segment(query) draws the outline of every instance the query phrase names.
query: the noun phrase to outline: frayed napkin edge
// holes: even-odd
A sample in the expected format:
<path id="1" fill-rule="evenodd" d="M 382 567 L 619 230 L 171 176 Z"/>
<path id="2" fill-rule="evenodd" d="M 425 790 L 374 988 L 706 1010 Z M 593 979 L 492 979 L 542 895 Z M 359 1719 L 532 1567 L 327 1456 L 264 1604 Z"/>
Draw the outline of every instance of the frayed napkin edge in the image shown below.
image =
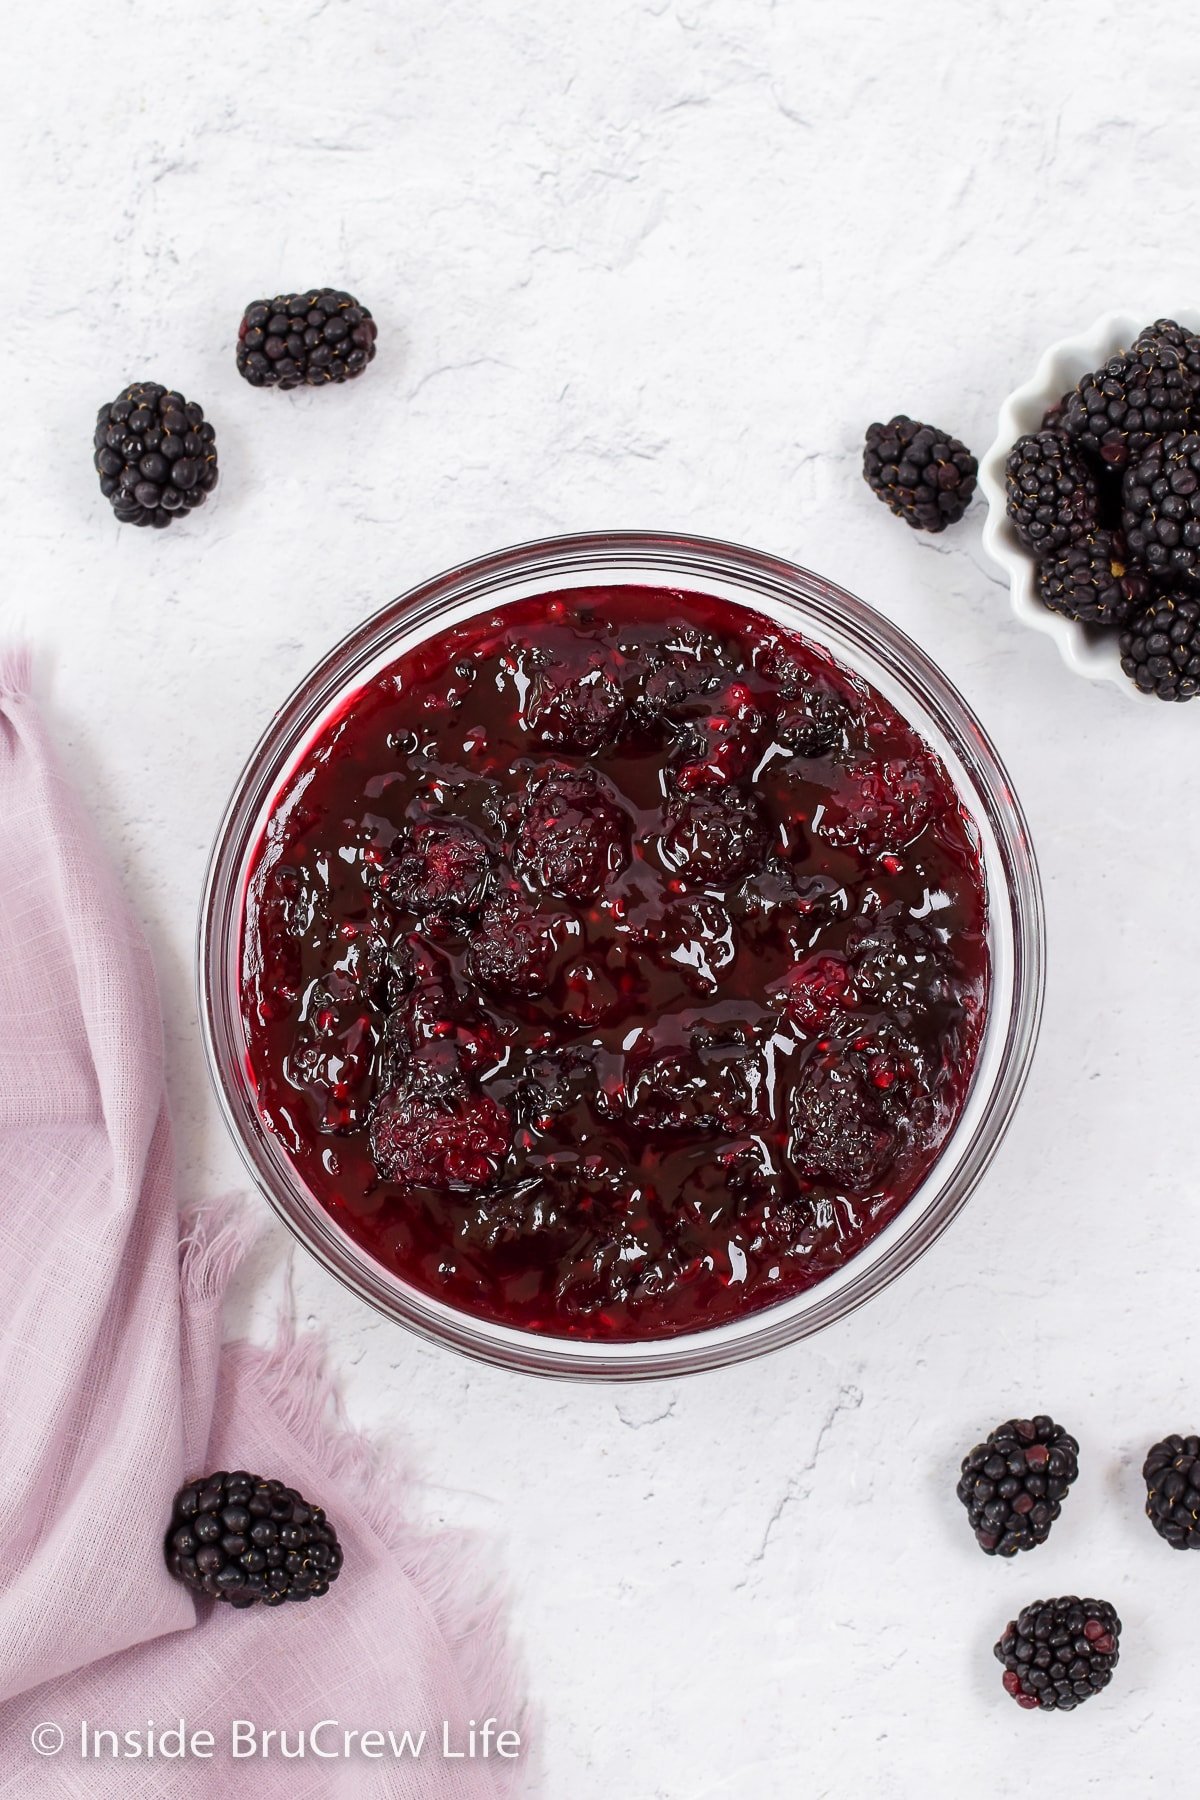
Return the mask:
<path id="1" fill-rule="evenodd" d="M 508 1624 L 510 1594 L 488 1559 L 488 1542 L 467 1530 L 436 1530 L 404 1518 L 402 1509 L 415 1484 L 392 1455 L 348 1423 L 336 1376 L 329 1370 L 327 1338 L 319 1329 L 297 1334 L 290 1271 L 273 1344 L 263 1347 L 242 1339 L 227 1341 L 222 1351 L 302 1451 L 342 1491 L 364 1524 L 399 1562 L 430 1612 L 472 1708 L 484 1710 L 522 1736 L 522 1758 L 492 1766 L 498 1800 L 508 1800 L 529 1777 L 531 1714 L 525 1698 L 522 1664 L 511 1648 Z M 192 1209 L 181 1218 L 181 1288 L 185 1305 L 219 1302 L 234 1272 L 261 1232 L 261 1225 L 233 1203 L 222 1202 Z"/>
<path id="2" fill-rule="evenodd" d="M 29 693 L 32 676 L 32 652 L 26 644 L 16 643 L 0 646 L 0 698 L 15 698 Z"/>

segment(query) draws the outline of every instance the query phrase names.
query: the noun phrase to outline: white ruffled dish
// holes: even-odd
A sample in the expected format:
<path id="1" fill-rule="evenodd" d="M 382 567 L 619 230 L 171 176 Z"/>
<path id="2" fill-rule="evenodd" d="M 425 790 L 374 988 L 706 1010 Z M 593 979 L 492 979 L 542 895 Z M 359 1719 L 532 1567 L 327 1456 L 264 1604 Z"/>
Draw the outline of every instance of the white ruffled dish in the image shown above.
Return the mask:
<path id="1" fill-rule="evenodd" d="M 1054 639 L 1064 663 L 1074 672 L 1089 679 L 1111 683 L 1131 700 L 1154 703 L 1154 696 L 1141 693 L 1122 672 L 1116 634 L 1084 626 L 1046 610 L 1034 593 L 1035 560 L 1021 545 L 1006 512 L 1005 462 L 1019 436 L 1037 430 L 1047 410 L 1085 375 L 1117 352 L 1130 346 L 1141 331 L 1160 317 L 1171 316 L 1189 330 L 1200 331 L 1200 314 L 1161 308 L 1139 314 L 1122 311 L 1105 314 L 1081 335 L 1060 340 L 1046 349 L 1033 376 L 1004 400 L 998 420 L 998 435 L 980 463 L 979 484 L 988 508 L 983 530 L 984 548 L 1009 579 L 1012 611 L 1022 623 Z"/>

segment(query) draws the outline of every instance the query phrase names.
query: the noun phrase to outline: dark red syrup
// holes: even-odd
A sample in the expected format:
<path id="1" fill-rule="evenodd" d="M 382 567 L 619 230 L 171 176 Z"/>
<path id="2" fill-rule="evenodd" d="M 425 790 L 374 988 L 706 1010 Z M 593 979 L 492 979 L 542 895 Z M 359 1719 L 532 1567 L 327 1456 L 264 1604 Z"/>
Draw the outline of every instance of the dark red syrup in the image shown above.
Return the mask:
<path id="1" fill-rule="evenodd" d="M 416 1288 L 470 1314 L 541 1333 L 607 1340 L 669 1336 L 752 1313 L 820 1282 L 872 1239 L 921 1184 L 960 1113 L 972 1076 L 989 991 L 985 893 L 976 834 L 938 757 L 878 693 L 799 637 L 742 608 L 701 594 L 618 586 L 539 596 L 481 616 L 411 650 L 346 704 L 278 796 L 249 880 L 243 943 L 244 1009 L 261 1114 L 317 1200 L 370 1255 Z"/>

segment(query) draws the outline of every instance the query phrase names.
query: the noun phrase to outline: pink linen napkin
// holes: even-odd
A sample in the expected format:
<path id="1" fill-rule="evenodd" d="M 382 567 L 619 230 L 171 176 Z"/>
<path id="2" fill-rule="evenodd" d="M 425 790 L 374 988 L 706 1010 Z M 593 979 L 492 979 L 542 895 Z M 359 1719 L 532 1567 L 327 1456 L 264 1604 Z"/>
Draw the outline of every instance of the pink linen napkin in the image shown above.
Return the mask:
<path id="1" fill-rule="evenodd" d="M 283 1329 L 273 1349 L 221 1344 L 222 1292 L 245 1247 L 246 1229 L 219 1208 L 178 1220 L 164 1088 L 159 1007 L 147 949 L 52 757 L 28 690 L 27 658 L 0 656 L 0 1795 L 400 1796 L 404 1800 L 512 1800 L 526 1770 L 526 1721 L 503 1641 L 498 1603 L 475 1550 L 455 1535 L 428 1536 L 403 1521 L 404 1485 L 339 1418 L 319 1343 Z M 345 1568 L 327 1596 L 305 1604 L 241 1611 L 194 1598 L 166 1572 L 161 1544 L 175 1490 L 195 1474 L 241 1467 L 286 1481 L 325 1507 L 345 1547 Z M 183 1721 L 188 1734 L 208 1732 L 191 1754 L 146 1754 L 152 1733 Z M 495 1720 L 489 1757 L 466 1756 L 470 1721 Z M 91 1754 L 91 1731 L 118 1733 L 125 1755 Z M 520 1733 L 519 1757 L 496 1756 L 496 1729 Z M 140 1733 L 141 1755 L 132 1756 L 125 1732 Z"/>

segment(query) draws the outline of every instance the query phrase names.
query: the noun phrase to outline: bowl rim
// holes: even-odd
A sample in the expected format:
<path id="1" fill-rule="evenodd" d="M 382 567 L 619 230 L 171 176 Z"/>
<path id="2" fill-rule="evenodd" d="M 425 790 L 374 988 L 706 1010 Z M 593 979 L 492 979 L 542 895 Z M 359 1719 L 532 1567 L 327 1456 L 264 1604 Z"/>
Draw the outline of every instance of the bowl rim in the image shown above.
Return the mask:
<path id="1" fill-rule="evenodd" d="M 1123 673 L 1115 634 L 1091 629 L 1050 611 L 1039 602 L 1034 588 L 1036 561 L 1019 541 L 1006 509 L 1005 463 L 1018 437 L 1037 429 L 1046 411 L 1086 373 L 1101 366 L 1112 355 L 1131 346 L 1137 335 L 1160 317 L 1171 317 L 1187 329 L 1200 332 L 1200 313 L 1188 310 L 1149 315 L 1121 308 L 1102 313 L 1087 329 L 1061 338 L 1046 346 L 1031 376 L 1004 399 L 999 410 L 996 436 L 979 463 L 978 485 L 987 502 L 982 534 L 983 547 L 991 559 L 1008 578 L 1011 610 L 1020 623 L 1054 641 L 1063 661 L 1072 672 L 1094 682 L 1111 685 L 1133 703 L 1161 705 L 1153 695 L 1141 692 Z"/>
<path id="2" fill-rule="evenodd" d="M 233 788 L 217 830 L 205 875 L 197 936 L 197 995 L 207 1065 L 223 1118 L 253 1179 L 283 1222 L 323 1267 L 373 1308 L 429 1340 L 510 1370 L 575 1379 L 653 1379 L 725 1366 L 779 1348 L 830 1325 L 872 1298 L 930 1248 L 966 1204 L 996 1154 L 1027 1081 L 1041 1021 L 1045 973 L 1044 915 L 1040 879 L 1025 816 L 992 741 L 958 690 L 918 645 L 875 609 L 825 578 L 775 556 L 721 540 L 659 531 L 603 531 L 530 540 L 450 568 L 412 588 L 355 626 L 321 659 L 270 718 Z M 927 739 L 932 730 L 912 720 L 912 707 L 929 712 L 939 755 L 947 743 L 970 783 L 969 797 L 956 766 L 949 771 L 995 854 L 988 874 L 990 927 L 1001 928 L 1011 955 L 1011 1000 L 1003 1020 L 991 1002 L 967 1105 L 928 1175 L 894 1220 L 834 1275 L 798 1296 L 730 1323 L 672 1337 L 608 1342 L 551 1336 L 490 1324 L 411 1289 L 361 1250 L 302 1188 L 282 1153 L 259 1124 L 238 1039 L 240 985 L 237 980 L 245 874 L 262 820 L 334 702 L 361 687 L 370 667 L 387 666 L 410 635 L 443 627 L 456 605 L 470 611 L 533 591 L 640 580 L 707 591 L 720 582 L 747 592 L 743 605 L 779 608 L 794 628 L 887 692 L 888 679 L 907 697 L 896 702 Z M 919 1208 L 974 1107 L 978 1115 L 951 1171 Z M 975 1095 L 988 1043 L 995 1066 L 987 1094 Z"/>

